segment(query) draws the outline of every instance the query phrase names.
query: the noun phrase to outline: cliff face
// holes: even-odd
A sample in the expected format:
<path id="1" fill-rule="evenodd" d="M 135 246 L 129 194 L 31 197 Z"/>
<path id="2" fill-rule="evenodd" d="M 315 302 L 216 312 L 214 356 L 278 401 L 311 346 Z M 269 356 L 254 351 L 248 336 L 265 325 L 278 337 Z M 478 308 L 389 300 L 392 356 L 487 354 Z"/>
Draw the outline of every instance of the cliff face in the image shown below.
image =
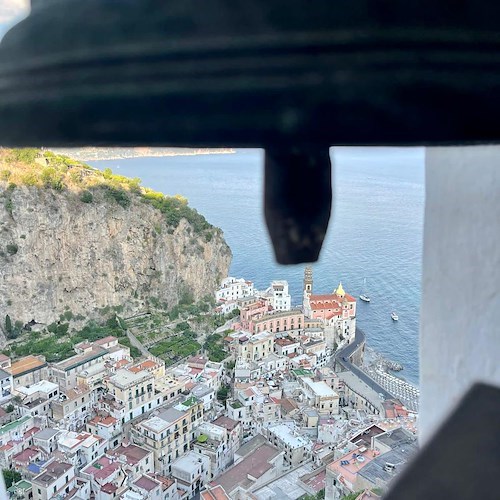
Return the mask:
<path id="1" fill-rule="evenodd" d="M 31 186 L 8 187 L 7 182 L 0 182 L 0 326 L 7 313 L 15 321 L 45 323 L 55 322 L 65 310 L 89 318 L 98 316 L 97 309 L 109 306 L 124 306 L 124 316 L 143 309 L 150 303 L 177 304 L 183 293 L 190 292 L 196 300 L 213 293 L 220 279 L 227 274 L 232 255 L 219 229 L 213 228 L 211 238 L 196 233 L 190 223 L 184 219 L 174 228 L 166 223 L 164 214 L 137 196 L 132 196 L 130 206 L 124 207 L 108 199 L 102 191 L 95 190 L 92 203 L 84 203 L 76 192 L 68 190 L 59 191 Z"/>

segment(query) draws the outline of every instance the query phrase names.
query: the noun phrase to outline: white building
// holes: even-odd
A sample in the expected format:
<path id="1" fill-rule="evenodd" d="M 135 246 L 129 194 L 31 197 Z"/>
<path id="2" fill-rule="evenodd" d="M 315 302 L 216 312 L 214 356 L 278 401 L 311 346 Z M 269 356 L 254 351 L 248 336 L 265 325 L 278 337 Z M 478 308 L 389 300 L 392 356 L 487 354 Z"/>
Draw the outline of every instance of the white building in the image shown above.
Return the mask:
<path id="1" fill-rule="evenodd" d="M 187 492 L 187 498 L 193 498 L 198 491 L 207 483 L 210 477 L 210 458 L 195 451 L 190 451 L 186 454 L 173 462 L 171 474 L 176 479 L 179 488 Z"/>
<path id="2" fill-rule="evenodd" d="M 269 290 L 271 294 L 272 300 L 271 304 L 274 309 L 278 311 L 289 311 L 291 308 L 291 297 L 289 293 L 289 289 L 288 282 L 283 280 L 278 281 L 273 281 Z"/>
<path id="3" fill-rule="evenodd" d="M 216 291 L 215 296 L 217 302 L 228 301 L 234 301 L 240 298 L 246 297 L 254 295 L 254 287 L 253 282 L 240 278 L 228 277 L 223 280 L 220 288 Z"/>
<path id="4" fill-rule="evenodd" d="M 0 368 L 0 402 L 3 403 L 8 400 L 11 396 L 12 391 L 13 387 L 13 378 L 12 374 Z"/>
<path id="5" fill-rule="evenodd" d="M 256 295 L 263 299 L 276 311 L 289 311 L 291 308 L 291 296 L 289 293 L 289 286 L 287 281 L 283 280 L 276 280 L 271 282 L 271 285 L 263 292 L 255 291 Z"/>
<path id="6" fill-rule="evenodd" d="M 274 425 L 270 425 L 266 430 L 267 437 L 270 443 L 278 447 L 279 449 L 284 451 L 284 466 L 294 467 L 300 464 L 309 458 L 310 453 L 312 449 L 312 443 L 306 437 L 299 435 L 294 423 L 279 423 Z"/>
<path id="7" fill-rule="evenodd" d="M 72 489 L 77 489 L 73 498 L 90 498 L 90 487 L 89 482 L 84 479 L 75 477 L 75 469 L 71 464 L 63 462 L 57 461 L 52 462 L 37 476 L 32 481 L 33 489 L 32 491 L 34 500 L 49 500 L 58 498 L 59 494 L 63 499 Z"/>

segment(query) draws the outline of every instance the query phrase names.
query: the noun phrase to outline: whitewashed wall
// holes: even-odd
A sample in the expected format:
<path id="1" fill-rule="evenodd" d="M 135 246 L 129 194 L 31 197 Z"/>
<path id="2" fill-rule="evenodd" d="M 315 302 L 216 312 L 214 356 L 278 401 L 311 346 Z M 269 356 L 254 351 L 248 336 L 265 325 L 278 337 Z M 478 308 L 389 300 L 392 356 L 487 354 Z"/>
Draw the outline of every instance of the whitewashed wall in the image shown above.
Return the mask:
<path id="1" fill-rule="evenodd" d="M 420 417 L 420 438 L 423 443 L 430 437 L 437 426 L 475 381 L 484 381 L 500 386 L 500 146 L 475 146 L 474 147 L 428 148 L 426 152 L 426 195 L 420 340 L 420 378 L 421 394 Z"/>

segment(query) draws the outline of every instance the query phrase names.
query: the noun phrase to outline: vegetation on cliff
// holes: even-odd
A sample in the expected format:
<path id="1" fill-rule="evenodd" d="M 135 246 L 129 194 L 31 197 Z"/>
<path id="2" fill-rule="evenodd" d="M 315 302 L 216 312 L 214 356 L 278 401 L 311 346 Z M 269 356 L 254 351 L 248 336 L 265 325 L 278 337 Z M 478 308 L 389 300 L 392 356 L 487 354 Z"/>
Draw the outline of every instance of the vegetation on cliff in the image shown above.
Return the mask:
<path id="1" fill-rule="evenodd" d="M 188 200 L 181 195 L 169 196 L 141 186 L 141 180 L 137 178 L 130 178 L 115 174 L 108 168 L 102 172 L 82 162 L 49 151 L 31 148 L 25 149 L 0 149 L 0 181 L 8 182 L 8 190 L 12 190 L 19 186 L 32 186 L 59 191 L 67 190 L 77 194 L 80 201 L 84 203 L 93 203 L 95 191 L 101 191 L 110 200 L 125 208 L 129 206 L 133 197 L 137 196 L 144 202 L 150 204 L 163 213 L 167 223 L 172 229 L 177 227 L 183 218 L 189 222 L 195 234 L 203 235 L 206 241 L 210 241 L 216 230 L 202 215 L 188 205 Z M 12 202 L 8 195 L 5 201 L 6 209 L 12 214 Z"/>
<path id="2" fill-rule="evenodd" d="M 164 313 L 173 319 L 186 315 L 204 320 L 212 305 L 212 292 L 220 278 L 227 273 L 231 255 L 220 230 L 211 225 L 179 195 L 167 196 L 141 186 L 141 179 L 116 175 L 109 169 L 100 171 L 80 161 L 39 149 L 0 149 L 0 273 L 4 278 L 0 286 L 0 330 L 7 339 L 6 353 L 14 357 L 43 353 L 51 363 L 74 355 L 73 346 L 78 342 L 95 340 L 110 335 L 118 336 L 120 343 L 130 346 L 132 355 L 140 355 L 129 340 L 117 314 L 125 318 L 148 313 Z M 193 331 L 192 338 L 164 345 L 159 349 L 171 352 L 174 360 L 201 348 Z"/>

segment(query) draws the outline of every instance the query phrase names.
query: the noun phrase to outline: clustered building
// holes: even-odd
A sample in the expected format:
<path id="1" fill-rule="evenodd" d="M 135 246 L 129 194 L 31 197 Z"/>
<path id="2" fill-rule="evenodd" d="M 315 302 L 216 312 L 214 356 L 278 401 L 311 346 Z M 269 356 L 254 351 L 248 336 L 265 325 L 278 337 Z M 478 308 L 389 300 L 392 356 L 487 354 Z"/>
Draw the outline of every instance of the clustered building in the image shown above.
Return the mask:
<path id="1" fill-rule="evenodd" d="M 199 497 L 206 500 L 279 498 L 279 491 L 291 498 L 316 494 L 324 489 L 328 499 L 363 491 L 370 498 L 377 498 L 416 450 L 416 417 L 397 400 L 381 399 L 379 394 L 346 370 L 334 371 L 331 361 L 336 348 L 352 343 L 356 326 L 356 300 L 339 285 L 332 294 L 313 295 L 312 271 L 305 270 L 303 305 L 292 307 L 287 281 L 274 281 L 263 293 L 255 289 L 251 281 L 227 277 L 215 295 L 217 313 L 240 312 L 223 340 L 227 358 L 223 363 L 212 362 L 200 353 L 169 369 L 161 359 L 151 356 L 132 360 L 129 349 L 113 337 L 76 345 L 74 357 L 49 365 L 42 356 L 28 356 L 13 362 L 5 355 L 0 356 L 1 403 L 13 405 L 14 410 L 0 415 L 0 466 L 15 470 L 23 477 L 8 490 L 12 499 L 178 500 Z M 287 491 L 292 473 L 294 478 L 294 492 Z"/>

